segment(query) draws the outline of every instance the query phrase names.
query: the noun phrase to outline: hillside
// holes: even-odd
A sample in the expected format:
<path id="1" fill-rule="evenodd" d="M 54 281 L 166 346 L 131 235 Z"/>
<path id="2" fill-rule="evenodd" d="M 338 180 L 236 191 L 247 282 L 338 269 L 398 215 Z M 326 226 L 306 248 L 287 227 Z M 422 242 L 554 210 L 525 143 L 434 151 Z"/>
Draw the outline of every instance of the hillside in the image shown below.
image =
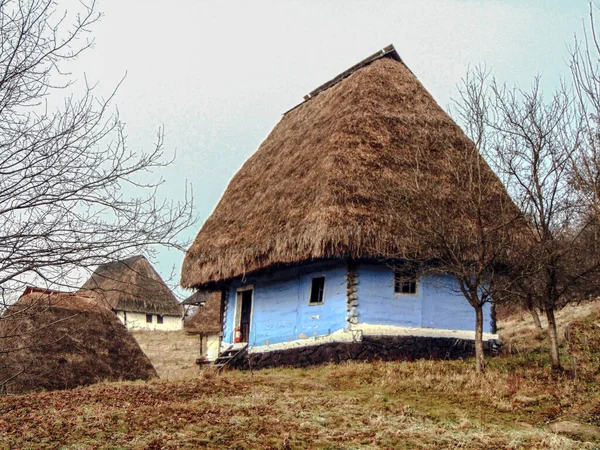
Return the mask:
<path id="1" fill-rule="evenodd" d="M 493 448 L 586 449 L 598 448 L 600 417 L 600 377 L 597 366 L 600 311 L 599 304 L 593 304 L 581 315 L 572 314 L 569 347 L 563 345 L 565 365 L 570 368 L 559 374 L 551 372 L 547 353 L 538 349 L 540 342 L 537 332 L 528 326 L 527 318 L 514 318 L 510 330 L 518 329 L 519 342 L 532 342 L 531 347 L 513 342 L 511 352 L 489 359 L 486 375 L 479 377 L 474 373 L 472 361 L 430 361 L 375 363 L 349 363 L 304 369 L 273 369 L 251 372 L 229 372 L 218 375 L 208 369 L 193 378 L 173 381 L 106 383 L 71 391 L 42 393 L 0 398 L 0 448 L 333 448 L 450 448 L 473 449 Z M 577 377 L 574 381 L 567 350 L 577 355 Z"/>

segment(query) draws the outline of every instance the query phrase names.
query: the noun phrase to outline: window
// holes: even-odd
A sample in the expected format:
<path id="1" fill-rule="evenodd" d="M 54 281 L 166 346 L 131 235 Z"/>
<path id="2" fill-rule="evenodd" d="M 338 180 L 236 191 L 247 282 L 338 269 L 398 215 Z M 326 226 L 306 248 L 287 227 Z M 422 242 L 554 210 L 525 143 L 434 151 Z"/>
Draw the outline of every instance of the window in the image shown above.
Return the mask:
<path id="1" fill-rule="evenodd" d="M 161 315 L 157 315 L 157 324 L 163 324 L 163 316 Z"/>
<path id="2" fill-rule="evenodd" d="M 323 303 L 324 299 L 324 289 L 325 277 L 317 277 L 312 279 L 311 292 L 310 294 L 309 305 L 318 304 Z"/>
<path id="3" fill-rule="evenodd" d="M 397 269 L 394 272 L 394 293 L 405 294 L 416 294 L 417 290 L 417 274 L 413 271 L 405 271 Z"/>
<path id="4" fill-rule="evenodd" d="M 146 314 L 146 323 L 152 323 L 152 314 Z"/>

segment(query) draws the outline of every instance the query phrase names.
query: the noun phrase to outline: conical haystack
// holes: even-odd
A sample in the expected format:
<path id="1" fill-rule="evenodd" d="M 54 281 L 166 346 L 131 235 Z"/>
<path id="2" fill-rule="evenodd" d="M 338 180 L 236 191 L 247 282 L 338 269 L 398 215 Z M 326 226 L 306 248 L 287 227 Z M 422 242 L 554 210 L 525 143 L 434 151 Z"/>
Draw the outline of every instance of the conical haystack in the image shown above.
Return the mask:
<path id="1" fill-rule="evenodd" d="M 198 308 L 195 314 L 188 318 L 184 323 L 184 330 L 186 334 L 195 334 L 203 336 L 218 334 L 221 330 L 220 308 L 221 308 L 221 291 L 197 291 L 182 303 L 185 305 L 197 305 Z"/>
<path id="2" fill-rule="evenodd" d="M 6 393 L 21 393 L 38 390 L 68 389 L 107 380 L 115 381 L 122 380 L 150 379 L 158 376 L 150 361 L 129 332 L 112 311 L 96 302 L 94 298 L 70 293 L 46 293 L 34 292 L 20 298 L 15 304 L 6 310 L 0 319 L 0 341 L 2 345 L 0 356 L 0 383 Z"/>

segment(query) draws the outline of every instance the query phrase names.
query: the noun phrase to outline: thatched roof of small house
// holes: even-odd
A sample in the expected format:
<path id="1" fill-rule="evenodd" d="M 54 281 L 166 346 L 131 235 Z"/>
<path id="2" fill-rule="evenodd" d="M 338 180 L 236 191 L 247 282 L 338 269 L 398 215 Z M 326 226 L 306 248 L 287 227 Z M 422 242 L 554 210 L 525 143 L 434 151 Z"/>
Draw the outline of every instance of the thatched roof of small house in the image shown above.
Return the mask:
<path id="1" fill-rule="evenodd" d="M 183 316 L 183 309 L 172 292 L 167 286 L 146 258 L 142 256 L 135 256 L 123 260 L 110 262 L 99 266 L 92 275 L 81 288 L 79 292 L 88 295 L 93 295 L 100 301 L 105 303 L 114 310 L 153 314 Z"/>
<path id="2" fill-rule="evenodd" d="M 221 301 L 221 291 L 216 291 L 199 290 L 182 303 L 186 305 L 194 305 L 198 306 L 197 311 L 194 315 L 184 321 L 184 331 L 188 334 L 210 335 L 217 334 L 221 331 L 220 315 Z"/>
<path id="3" fill-rule="evenodd" d="M 210 287 L 232 278 L 267 268 L 319 259 L 342 258 L 374 258 L 391 257 L 423 260 L 436 257 L 424 242 L 406 232 L 407 223 L 419 223 L 422 200 L 411 188 L 415 171 L 420 169 L 418 156 L 427 160 L 427 171 L 422 180 L 436 187 L 430 192 L 441 214 L 453 217 L 463 195 L 452 176 L 454 168 L 443 155 L 454 154 L 459 161 L 461 152 L 474 149 L 473 144 L 426 90 L 398 56 L 392 46 L 353 67 L 309 94 L 301 104 L 286 113 L 257 151 L 234 176 L 214 211 L 205 223 L 187 253 L 182 268 L 181 285 L 185 287 Z M 489 203 L 511 202 L 503 186 L 486 165 L 484 176 L 495 179 L 498 196 Z M 458 226 L 466 225 L 470 217 L 455 218 Z"/>
<path id="4" fill-rule="evenodd" d="M 105 380 L 123 380 L 150 379 L 158 376 L 154 368 L 133 337 L 113 312 L 97 302 L 94 298 L 73 293 L 35 292 L 23 296 L 0 316 L 0 339 L 4 353 L 0 353 L 0 382 L 6 393 L 23 393 L 35 390 L 69 389 Z"/>

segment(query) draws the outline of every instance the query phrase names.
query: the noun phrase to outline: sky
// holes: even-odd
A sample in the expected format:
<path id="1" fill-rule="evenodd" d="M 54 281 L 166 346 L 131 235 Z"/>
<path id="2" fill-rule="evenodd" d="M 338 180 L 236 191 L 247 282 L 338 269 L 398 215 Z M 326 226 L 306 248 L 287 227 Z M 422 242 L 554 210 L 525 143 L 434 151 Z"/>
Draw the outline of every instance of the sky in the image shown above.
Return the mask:
<path id="1" fill-rule="evenodd" d="M 97 8 L 104 16 L 89 31 L 96 44 L 69 67 L 74 78 L 98 84 L 97 95 L 108 95 L 123 78 L 113 103 L 126 127 L 127 145 L 132 152 L 151 149 L 159 129 L 165 128 L 164 152 L 177 157 L 172 165 L 149 177 L 163 177 L 162 198 L 182 200 L 186 182 L 191 184 L 199 222 L 181 237 L 192 240 L 216 205 L 231 178 L 277 124 L 284 112 L 302 101 L 304 95 L 366 57 L 392 43 L 409 68 L 444 109 L 458 93 L 457 85 L 470 67 L 485 64 L 500 81 L 527 87 L 538 73 L 542 76 L 542 86 L 549 95 L 561 78 L 569 78 L 568 57 L 576 35 L 581 38 L 589 17 L 587 0 L 384 0 L 226 1 L 173 0 L 169 1 L 97 0 Z M 174 250 L 163 250 L 153 262 L 162 277 L 178 279 L 184 254 Z M 182 298 L 190 293 L 178 290 Z"/>

